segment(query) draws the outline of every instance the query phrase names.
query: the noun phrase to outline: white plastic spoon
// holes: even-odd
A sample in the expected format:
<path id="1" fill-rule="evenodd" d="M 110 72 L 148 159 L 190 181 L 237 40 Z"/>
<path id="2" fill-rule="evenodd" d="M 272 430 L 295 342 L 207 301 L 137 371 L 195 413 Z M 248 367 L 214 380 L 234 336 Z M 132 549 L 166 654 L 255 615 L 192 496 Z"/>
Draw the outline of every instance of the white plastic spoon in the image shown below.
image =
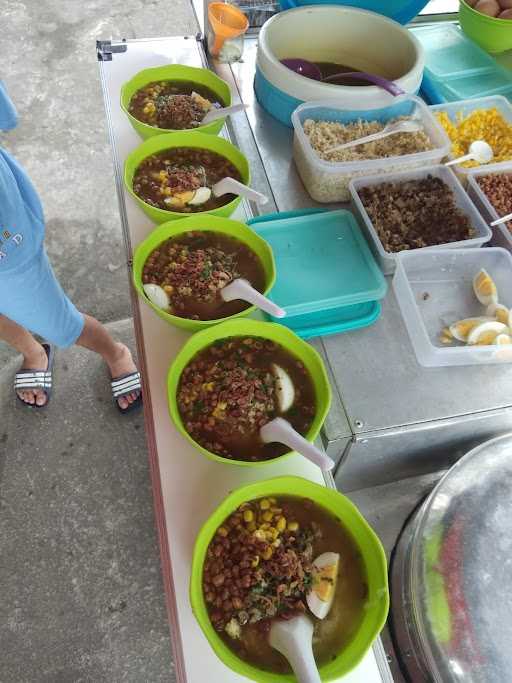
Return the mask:
<path id="1" fill-rule="evenodd" d="M 238 299 L 243 300 L 256 306 L 265 312 L 275 317 L 280 318 L 285 316 L 286 312 L 258 291 L 246 280 L 241 278 L 237 278 L 220 290 L 221 297 L 227 302 Z"/>
<path id="2" fill-rule="evenodd" d="M 286 445 L 292 450 L 297 452 L 318 466 L 323 471 L 329 471 L 334 467 L 334 463 L 332 459 L 296 431 L 289 422 L 282 418 L 278 417 L 272 420 L 262 427 L 259 433 L 264 443 L 281 443 Z"/>
<path id="3" fill-rule="evenodd" d="M 246 109 L 248 105 L 241 103 L 235 104 L 228 107 L 218 108 L 213 107 L 209 110 L 201 121 L 201 125 L 205 125 L 213 122 L 214 121 Z"/>
<path id="4" fill-rule="evenodd" d="M 313 623 L 304 615 L 300 615 L 288 620 L 279 619 L 273 621 L 269 635 L 269 642 L 271 646 L 282 654 L 289 662 L 299 683 L 322 683 L 312 650 Z"/>
<path id="5" fill-rule="evenodd" d="M 212 187 L 212 192 L 217 197 L 230 193 L 242 196 L 249 200 L 254 201 L 259 204 L 265 204 L 268 202 L 268 198 L 264 195 L 236 180 L 230 177 L 226 177 L 216 183 Z"/>
<path id="6" fill-rule="evenodd" d="M 510 213 L 490 223 L 491 226 L 495 226 L 510 221 L 512 221 L 512 213 Z"/>
<path id="7" fill-rule="evenodd" d="M 481 140 L 472 142 L 469 148 L 469 153 L 458 158 L 447 162 L 443 165 L 448 166 L 462 163 L 466 161 L 473 160 L 477 161 L 480 164 L 484 164 L 488 163 L 492 160 L 494 155 L 493 150 L 489 144 Z"/>
<path id="8" fill-rule="evenodd" d="M 416 132 L 422 129 L 421 123 L 411 120 L 405 120 L 392 123 L 386 125 L 384 129 L 380 131 L 346 143 L 329 148 L 323 153 L 338 151 L 370 142 L 398 133 L 411 133 Z"/>

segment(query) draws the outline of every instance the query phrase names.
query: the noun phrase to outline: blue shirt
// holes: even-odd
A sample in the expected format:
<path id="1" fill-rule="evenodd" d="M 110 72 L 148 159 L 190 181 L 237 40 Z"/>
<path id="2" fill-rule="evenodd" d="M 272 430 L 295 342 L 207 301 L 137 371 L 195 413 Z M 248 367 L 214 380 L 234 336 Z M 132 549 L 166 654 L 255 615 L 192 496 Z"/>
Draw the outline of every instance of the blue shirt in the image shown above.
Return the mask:
<path id="1" fill-rule="evenodd" d="M 0 281 L 4 274 L 18 271 L 28 264 L 31 259 L 41 251 L 44 238 L 44 217 L 41 202 L 30 180 L 18 162 L 6 151 L 0 147 Z M 2 82 L 0 80 L 0 130 L 9 130 L 17 125 L 17 114 L 13 104 L 8 95 Z"/>

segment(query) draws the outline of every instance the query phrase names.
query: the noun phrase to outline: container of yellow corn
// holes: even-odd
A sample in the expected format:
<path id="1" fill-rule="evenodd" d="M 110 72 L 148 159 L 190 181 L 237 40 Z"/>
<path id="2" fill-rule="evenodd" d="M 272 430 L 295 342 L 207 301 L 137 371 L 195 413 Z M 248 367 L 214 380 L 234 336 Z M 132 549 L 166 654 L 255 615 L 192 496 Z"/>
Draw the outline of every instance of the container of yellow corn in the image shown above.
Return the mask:
<path id="1" fill-rule="evenodd" d="M 470 161 L 455 166 L 457 173 L 464 175 L 474 168 L 486 168 L 491 172 L 499 169 L 505 164 L 512 160 L 512 106 L 504 96 L 495 95 L 486 97 L 439 104 L 431 107 L 431 111 L 447 133 L 452 145 L 450 158 L 454 159 L 468 153 L 470 144 L 476 140 L 483 140 L 489 144 L 493 150 L 494 158 L 489 164 L 481 165 L 474 161 Z"/>

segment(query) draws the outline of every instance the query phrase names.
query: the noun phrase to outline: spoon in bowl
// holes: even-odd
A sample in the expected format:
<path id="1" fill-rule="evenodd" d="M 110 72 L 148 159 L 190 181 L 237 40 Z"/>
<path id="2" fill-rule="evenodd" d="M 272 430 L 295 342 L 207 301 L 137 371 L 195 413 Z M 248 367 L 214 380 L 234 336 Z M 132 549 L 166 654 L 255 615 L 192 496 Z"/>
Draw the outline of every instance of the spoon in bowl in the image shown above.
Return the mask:
<path id="1" fill-rule="evenodd" d="M 334 466 L 334 461 L 322 451 L 296 431 L 288 421 L 280 417 L 276 417 L 260 428 L 259 434 L 264 443 L 281 443 L 287 446 L 315 464 L 323 471 L 330 471 Z"/>
<path id="2" fill-rule="evenodd" d="M 463 162 L 472 160 L 476 161 L 480 164 L 487 164 L 492 160 L 494 155 L 492 147 L 486 142 L 482 140 L 472 142 L 469 148 L 469 153 L 458 158 L 447 162 L 443 165 L 448 166 L 464 163 Z"/>
<path id="3" fill-rule="evenodd" d="M 246 109 L 248 105 L 242 103 L 238 103 L 227 107 L 219 108 L 212 107 L 206 114 L 202 120 L 200 125 L 205 125 L 214 122 L 214 121 Z"/>
<path id="4" fill-rule="evenodd" d="M 194 191 L 186 203 L 192 206 L 199 206 L 207 202 L 213 194 L 216 198 L 226 194 L 236 194 L 256 203 L 263 205 L 268 202 L 268 197 L 259 192 L 230 177 L 226 177 L 217 182 L 211 187 L 203 186 Z M 173 197 L 163 200 L 172 206 Z"/>
<path id="5" fill-rule="evenodd" d="M 312 650 L 313 622 L 304 615 L 298 615 L 289 620 L 277 619 L 272 622 L 269 637 L 270 646 L 280 652 L 289 662 L 299 683 L 322 683 Z"/>
<path id="6" fill-rule="evenodd" d="M 346 143 L 329 148 L 323 153 L 332 152 L 349 148 L 384 138 L 391 135 L 399 133 L 413 133 L 423 129 L 422 128 L 421 124 L 412 120 L 403 120 L 405 121 L 400 121 L 389 123 L 380 131 Z"/>
<path id="7" fill-rule="evenodd" d="M 491 225 L 493 227 L 509 221 L 512 221 L 512 213 L 510 213 L 490 223 L 490 227 Z"/>
<path id="8" fill-rule="evenodd" d="M 287 315 L 285 311 L 257 290 L 246 280 L 242 278 L 237 278 L 220 290 L 220 294 L 223 300 L 227 302 L 234 300 L 243 300 L 259 308 L 266 313 L 274 317 L 281 318 Z"/>

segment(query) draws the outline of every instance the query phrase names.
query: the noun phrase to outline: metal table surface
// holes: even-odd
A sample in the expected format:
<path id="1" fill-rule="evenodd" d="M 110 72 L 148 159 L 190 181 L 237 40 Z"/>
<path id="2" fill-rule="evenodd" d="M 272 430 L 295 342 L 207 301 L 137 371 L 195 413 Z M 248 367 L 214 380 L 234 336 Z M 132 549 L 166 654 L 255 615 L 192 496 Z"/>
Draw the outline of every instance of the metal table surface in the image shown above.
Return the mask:
<path id="1" fill-rule="evenodd" d="M 132 287 L 132 301 L 136 338 L 144 392 L 144 409 L 155 510 L 161 552 L 162 568 L 173 646 L 177 683 L 238 683 L 246 680 L 225 667 L 210 648 L 191 611 L 188 596 L 188 586 L 194 541 L 201 525 L 232 489 L 247 483 L 283 474 L 294 474 L 334 488 L 334 482 L 329 473 L 323 478 L 319 469 L 300 456 L 294 456 L 282 462 L 269 463 L 264 470 L 217 463 L 204 458 L 179 434 L 169 418 L 167 404 L 166 378 L 169 365 L 189 335 L 165 323 L 137 298 Z M 154 227 L 124 188 L 122 179 L 124 158 L 141 142 L 119 106 L 120 86 L 142 68 L 172 62 L 200 66 L 206 62 L 201 47 L 194 37 L 124 41 L 99 45 L 98 54 L 107 121 L 113 152 L 115 176 L 128 265 L 130 270 L 133 247 L 146 237 Z M 386 683 L 392 679 L 381 642 L 378 638 L 373 647 L 356 669 L 343 678 L 343 683 Z M 259 183 L 265 183 L 265 173 L 260 161 L 255 157 L 251 159 L 252 170 Z M 251 208 L 244 202 L 234 217 L 244 221 L 251 216 Z M 341 423 L 341 431 L 348 440 L 351 433 L 347 424 Z M 244 130 L 245 116 L 241 114 L 239 131 Z M 253 154 L 258 154 L 253 140 Z M 252 143 L 248 136 L 246 147 Z"/>
<path id="2" fill-rule="evenodd" d="M 321 349 L 329 366 L 337 395 L 323 433 L 327 452 L 340 462 L 336 474 L 337 486 L 347 491 L 436 470 L 452 463 L 469 447 L 489 437 L 509 430 L 512 425 L 512 365 L 423 368 L 417 362 L 388 277 L 388 291 L 379 321 L 368 328 L 316 340 L 317 348 Z M 249 105 L 246 116 L 242 114 L 233 120 L 234 141 L 248 157 L 252 167 L 257 167 L 253 184 L 261 192 L 272 192 L 273 204 L 264 211 L 285 211 L 316 206 L 335 209 L 343 204 L 318 204 L 310 198 L 296 170 L 292 157 L 293 131 L 272 118 L 256 102 L 253 86 L 258 36 L 248 36 L 244 44 L 243 62 L 228 65 L 211 61 L 212 68 L 229 83 L 240 99 Z"/>

